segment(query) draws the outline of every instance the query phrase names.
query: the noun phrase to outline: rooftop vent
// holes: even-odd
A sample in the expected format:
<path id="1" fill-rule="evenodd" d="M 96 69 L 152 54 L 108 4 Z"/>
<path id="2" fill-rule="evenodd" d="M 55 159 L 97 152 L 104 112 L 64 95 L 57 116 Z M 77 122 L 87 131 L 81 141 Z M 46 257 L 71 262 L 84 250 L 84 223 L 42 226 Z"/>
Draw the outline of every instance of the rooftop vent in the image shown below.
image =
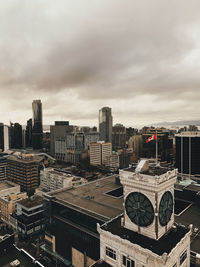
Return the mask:
<path id="1" fill-rule="evenodd" d="M 137 166 L 135 170 L 136 173 L 145 172 L 143 171 L 148 171 L 149 169 L 149 167 L 148 160 L 141 160 Z"/>

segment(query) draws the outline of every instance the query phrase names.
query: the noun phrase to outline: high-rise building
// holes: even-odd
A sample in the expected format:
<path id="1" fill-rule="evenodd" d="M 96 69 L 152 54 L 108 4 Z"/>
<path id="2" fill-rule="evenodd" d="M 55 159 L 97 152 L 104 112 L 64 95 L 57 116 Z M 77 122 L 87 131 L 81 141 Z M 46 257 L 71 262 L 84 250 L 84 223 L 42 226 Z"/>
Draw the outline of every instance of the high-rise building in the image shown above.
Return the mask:
<path id="1" fill-rule="evenodd" d="M 126 128 L 121 124 L 117 124 L 113 127 L 112 128 L 112 146 L 113 150 L 117 151 L 118 149 L 122 149 L 126 147 Z"/>
<path id="2" fill-rule="evenodd" d="M 22 147 L 22 127 L 19 123 L 15 123 L 14 126 L 11 126 L 12 130 L 11 143 L 11 148 L 21 149 Z"/>
<path id="3" fill-rule="evenodd" d="M 200 174 L 200 166 L 199 162 L 200 156 L 200 132 L 182 132 L 181 134 L 177 134 L 175 138 L 176 138 L 176 166 L 178 169 L 179 173 L 193 175 Z"/>
<path id="4" fill-rule="evenodd" d="M 69 121 L 55 121 L 55 125 L 50 126 L 50 152 L 52 156 L 59 160 L 64 160 L 66 156 L 66 137 L 67 133 L 69 133 L 73 131 L 74 127 L 70 125 L 69 126 Z"/>
<path id="5" fill-rule="evenodd" d="M 41 100 L 34 100 L 32 104 L 33 118 L 32 124 L 33 122 L 32 128 L 33 126 L 32 133 L 32 143 L 33 149 L 42 149 L 43 145 L 42 144 L 43 133 L 42 116 L 42 105 Z"/>
<path id="6" fill-rule="evenodd" d="M 0 123 L 0 151 L 5 151 L 9 149 L 9 128 L 8 126 L 3 124 L 4 123 Z"/>
<path id="7" fill-rule="evenodd" d="M 26 130 L 26 147 L 31 147 L 32 145 L 32 119 L 30 119 L 27 121 Z"/>
<path id="8" fill-rule="evenodd" d="M 90 146 L 90 164 L 95 166 L 99 166 L 107 164 L 108 158 L 109 157 L 112 155 L 112 143 L 106 143 L 102 141 L 100 141 L 96 143 L 91 143 Z"/>
<path id="9" fill-rule="evenodd" d="M 111 108 L 107 107 L 103 107 L 103 108 L 99 110 L 99 125 L 100 141 L 111 142 L 112 142 L 112 125 L 113 123 L 112 112 Z"/>

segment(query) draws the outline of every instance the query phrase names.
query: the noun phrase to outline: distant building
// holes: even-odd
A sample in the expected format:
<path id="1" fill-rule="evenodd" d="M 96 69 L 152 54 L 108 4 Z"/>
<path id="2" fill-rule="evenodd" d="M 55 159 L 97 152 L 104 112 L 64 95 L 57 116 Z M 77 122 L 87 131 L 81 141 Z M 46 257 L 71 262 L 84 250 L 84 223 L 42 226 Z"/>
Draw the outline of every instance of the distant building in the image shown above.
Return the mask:
<path id="1" fill-rule="evenodd" d="M 2 196 L 0 199 L 0 206 L 1 216 L 1 220 L 9 224 L 9 215 L 13 213 L 14 212 L 16 207 L 16 203 L 21 200 L 27 198 L 27 195 L 28 194 L 19 192 L 20 193 L 12 193 L 5 196 Z"/>
<path id="2" fill-rule="evenodd" d="M 117 124 L 113 127 L 112 128 L 112 146 L 113 150 L 117 151 L 118 149 L 122 149 L 126 147 L 126 128 L 121 124 Z"/>
<path id="3" fill-rule="evenodd" d="M 58 160 L 64 161 L 66 156 L 66 137 L 67 133 L 69 133 L 73 131 L 74 127 L 70 125 L 69 126 L 69 121 L 55 121 L 55 125 L 51 126 L 50 127 L 50 151 L 51 155 L 57 159 Z"/>
<path id="4" fill-rule="evenodd" d="M 46 192 L 47 192 L 64 188 L 70 188 L 73 186 L 77 186 L 87 182 L 88 181 L 83 178 L 74 176 L 70 174 L 68 174 L 63 171 L 59 169 L 47 168 L 46 168 L 40 172 L 40 188 Z"/>
<path id="5" fill-rule="evenodd" d="M 26 147 L 32 147 L 32 119 L 30 119 L 27 121 L 26 130 Z"/>
<path id="6" fill-rule="evenodd" d="M 116 152 L 113 153 L 109 156 L 108 156 L 105 158 L 104 165 L 112 171 L 118 170 L 120 165 L 120 161 L 119 154 Z"/>
<path id="7" fill-rule="evenodd" d="M 111 142 L 112 142 L 112 127 L 113 123 L 112 112 L 111 108 L 107 107 L 103 107 L 103 108 L 99 110 L 99 125 L 100 141 Z"/>
<path id="8" fill-rule="evenodd" d="M 22 126 L 18 123 L 13 123 L 15 124 L 11 124 L 10 129 L 10 148 L 21 149 L 22 147 Z"/>
<path id="9" fill-rule="evenodd" d="M 4 181 L 5 179 L 6 181 L 7 175 L 7 156 L 3 154 L 0 154 L 0 182 Z"/>
<path id="10" fill-rule="evenodd" d="M 200 156 L 200 132 L 181 132 L 183 133 L 175 135 L 176 141 L 176 166 L 178 169 L 179 173 L 183 174 L 196 175 L 200 175 L 200 166 L 199 162 Z"/>
<path id="11" fill-rule="evenodd" d="M 102 142 L 100 141 L 96 143 L 91 143 L 90 146 L 90 165 L 98 166 L 105 165 L 106 162 L 107 164 L 107 157 L 111 156 L 112 154 L 112 144 L 108 142 L 109 143 Z"/>
<path id="12" fill-rule="evenodd" d="M 22 156 L 9 156 L 8 161 L 8 168 L 7 175 L 9 180 L 16 183 L 20 185 L 22 190 L 30 194 L 34 193 L 35 189 L 39 186 L 39 163 L 42 159 L 40 157 L 27 154 L 22 154 Z"/>
<path id="13" fill-rule="evenodd" d="M 5 151 L 9 150 L 10 145 L 9 144 L 9 128 L 8 126 L 3 124 L 4 123 L 0 123 L 0 151 Z"/>
<path id="14" fill-rule="evenodd" d="M 32 104 L 33 117 L 32 124 L 33 122 L 32 131 L 32 145 L 33 149 L 42 149 L 43 147 L 42 140 L 43 136 L 43 132 L 42 115 L 42 105 L 41 100 L 34 100 Z"/>

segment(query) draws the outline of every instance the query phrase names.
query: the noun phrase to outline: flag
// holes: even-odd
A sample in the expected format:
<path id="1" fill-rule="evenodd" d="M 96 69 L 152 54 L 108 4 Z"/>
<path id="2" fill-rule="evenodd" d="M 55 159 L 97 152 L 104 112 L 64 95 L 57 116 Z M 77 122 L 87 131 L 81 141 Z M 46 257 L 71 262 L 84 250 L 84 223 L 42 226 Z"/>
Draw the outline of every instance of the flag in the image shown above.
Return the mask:
<path id="1" fill-rule="evenodd" d="M 150 142 L 150 141 L 158 139 L 156 138 L 156 134 L 153 135 L 146 140 L 146 143 Z"/>

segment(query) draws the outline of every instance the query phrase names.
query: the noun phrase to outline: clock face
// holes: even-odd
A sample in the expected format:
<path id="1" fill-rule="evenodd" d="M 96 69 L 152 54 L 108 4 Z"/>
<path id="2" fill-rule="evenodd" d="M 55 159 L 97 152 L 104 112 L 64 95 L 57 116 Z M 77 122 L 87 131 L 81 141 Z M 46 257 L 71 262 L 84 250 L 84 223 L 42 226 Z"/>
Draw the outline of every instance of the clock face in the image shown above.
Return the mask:
<path id="1" fill-rule="evenodd" d="M 168 191 L 164 193 L 161 199 L 159 207 L 159 221 L 161 225 L 162 226 L 166 226 L 170 220 L 173 212 L 173 197 L 171 193 L 171 192 Z"/>
<path id="2" fill-rule="evenodd" d="M 154 210 L 152 205 L 150 201 L 144 194 L 137 192 L 132 192 L 134 193 L 130 193 L 127 197 L 125 203 L 126 212 L 128 216 L 132 222 L 139 226 L 146 227 L 150 225 L 153 222 L 154 218 Z"/>

